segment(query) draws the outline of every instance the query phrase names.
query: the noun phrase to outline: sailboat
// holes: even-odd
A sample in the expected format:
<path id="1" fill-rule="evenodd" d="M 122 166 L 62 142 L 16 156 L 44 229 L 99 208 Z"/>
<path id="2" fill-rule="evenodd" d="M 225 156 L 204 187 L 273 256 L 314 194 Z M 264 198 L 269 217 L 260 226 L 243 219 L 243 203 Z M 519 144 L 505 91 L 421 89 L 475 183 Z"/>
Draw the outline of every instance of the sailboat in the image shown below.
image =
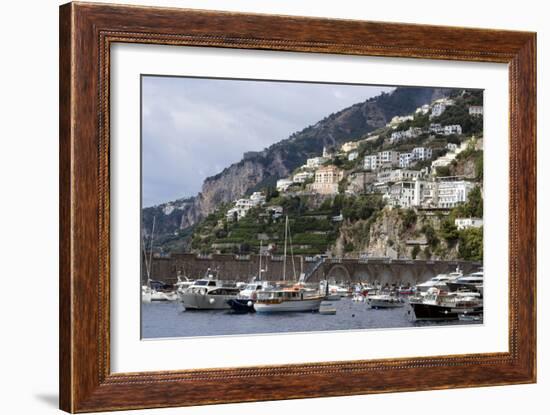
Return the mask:
<path id="1" fill-rule="evenodd" d="M 289 286 L 284 285 L 273 289 L 265 289 L 257 293 L 257 299 L 254 304 L 254 308 L 257 313 L 299 312 L 310 311 L 319 311 L 321 303 L 326 297 L 317 290 L 306 287 L 302 282 L 298 282 Z M 283 263 L 283 281 L 286 281 L 287 243 L 289 238 L 294 274 L 294 281 L 297 281 L 294 260 L 294 256 L 292 250 L 292 242 L 288 219 L 286 215 L 285 224 L 285 231 Z"/>
<path id="2" fill-rule="evenodd" d="M 153 281 L 151 277 L 152 261 L 152 257 L 154 236 L 156 217 L 153 217 L 153 220 L 149 252 L 147 252 L 145 238 L 142 240 L 146 271 L 147 277 L 146 284 L 141 287 L 141 296 L 142 302 L 149 303 L 153 301 L 173 301 L 177 300 L 177 295 L 172 291 L 162 291 L 153 287 Z M 162 283 L 155 281 L 155 284 L 161 285 Z"/>

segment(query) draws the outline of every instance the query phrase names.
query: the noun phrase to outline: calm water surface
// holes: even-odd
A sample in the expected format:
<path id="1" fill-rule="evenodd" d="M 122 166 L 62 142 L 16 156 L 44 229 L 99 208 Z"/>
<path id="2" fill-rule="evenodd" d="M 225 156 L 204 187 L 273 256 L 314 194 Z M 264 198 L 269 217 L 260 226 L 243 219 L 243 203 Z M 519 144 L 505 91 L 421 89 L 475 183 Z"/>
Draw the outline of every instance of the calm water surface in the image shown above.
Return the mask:
<path id="1" fill-rule="evenodd" d="M 397 328 L 404 327 L 479 324 L 479 322 L 446 321 L 430 322 L 415 322 L 409 305 L 400 308 L 388 309 L 369 309 L 365 302 L 353 302 L 349 297 L 338 301 L 329 302 L 337 309 L 336 315 L 325 315 L 310 312 L 300 313 L 260 314 L 256 313 L 242 314 L 235 314 L 228 310 L 198 311 L 185 311 L 180 302 L 155 302 L 142 304 L 142 338 L 154 338 L 202 336 L 296 332 L 370 329 L 375 328 Z"/>

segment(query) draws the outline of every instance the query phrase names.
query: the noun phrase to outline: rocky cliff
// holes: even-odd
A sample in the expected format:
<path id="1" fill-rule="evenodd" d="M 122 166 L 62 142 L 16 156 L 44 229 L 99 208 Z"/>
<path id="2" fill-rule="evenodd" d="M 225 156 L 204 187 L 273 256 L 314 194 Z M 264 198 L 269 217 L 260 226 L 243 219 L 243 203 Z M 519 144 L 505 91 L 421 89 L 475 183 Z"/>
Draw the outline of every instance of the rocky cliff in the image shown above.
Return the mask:
<path id="1" fill-rule="evenodd" d="M 335 248 L 335 255 L 340 256 L 347 256 L 356 257 L 360 255 L 367 255 L 371 257 L 406 258 L 454 260 L 460 257 L 457 243 L 449 243 L 441 237 L 440 232 L 442 222 L 445 218 L 435 215 L 428 215 L 416 213 L 412 210 L 394 209 L 386 207 L 370 219 L 352 222 L 348 220 L 342 225 Z"/>

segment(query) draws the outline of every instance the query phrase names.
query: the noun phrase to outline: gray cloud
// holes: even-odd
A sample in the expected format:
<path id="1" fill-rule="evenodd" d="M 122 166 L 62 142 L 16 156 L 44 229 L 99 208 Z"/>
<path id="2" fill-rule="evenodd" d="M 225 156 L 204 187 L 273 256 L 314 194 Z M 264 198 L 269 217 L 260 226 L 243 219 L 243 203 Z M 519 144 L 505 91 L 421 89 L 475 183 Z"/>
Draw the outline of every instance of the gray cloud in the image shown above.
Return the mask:
<path id="1" fill-rule="evenodd" d="M 314 123 L 332 113 L 358 102 L 392 89 L 388 87 L 276 82 L 145 76 L 142 80 L 142 147 L 143 207 L 197 194 L 204 179 L 219 172 L 224 168 L 240 160 L 244 152 L 260 150 L 287 137 L 292 133 Z"/>

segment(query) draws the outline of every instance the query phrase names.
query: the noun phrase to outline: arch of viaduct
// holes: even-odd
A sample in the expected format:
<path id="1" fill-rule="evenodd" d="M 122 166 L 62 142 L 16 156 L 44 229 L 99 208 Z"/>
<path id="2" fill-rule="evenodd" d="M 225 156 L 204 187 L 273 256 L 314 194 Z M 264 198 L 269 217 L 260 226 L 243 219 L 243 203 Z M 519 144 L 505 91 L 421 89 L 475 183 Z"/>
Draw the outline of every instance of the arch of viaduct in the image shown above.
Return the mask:
<path id="1" fill-rule="evenodd" d="M 313 282 L 328 278 L 339 282 L 341 281 L 379 283 L 383 285 L 388 284 L 417 284 L 442 273 L 446 273 L 454 271 L 458 267 L 465 273 L 473 272 L 479 269 L 482 264 L 478 262 L 460 261 L 427 261 L 405 260 L 372 260 L 368 261 L 354 260 L 326 260 L 306 281 Z"/>
<path id="2" fill-rule="evenodd" d="M 478 262 L 458 261 L 436 261 L 389 259 L 326 259 L 322 262 L 308 260 L 296 256 L 295 268 L 287 257 L 287 279 L 294 279 L 294 269 L 299 277 L 300 269 L 304 271 L 307 277 L 306 282 L 316 282 L 328 278 L 336 281 L 363 282 L 386 284 L 415 284 L 426 280 L 438 274 L 454 271 L 458 265 L 464 273 L 476 271 L 482 264 Z M 208 269 L 218 269 L 220 278 L 235 281 L 247 281 L 254 276 L 258 276 L 259 258 L 256 254 L 245 257 L 236 257 L 232 255 L 213 255 L 209 257 L 202 257 L 191 254 L 176 254 L 169 257 L 154 258 L 152 265 L 152 278 L 164 281 L 168 283 L 175 283 L 178 272 L 191 278 L 203 277 Z M 265 271 L 261 278 L 273 281 L 282 279 L 283 271 L 283 263 L 280 259 L 268 257 L 262 257 L 262 267 Z M 145 266 L 142 265 L 142 279 L 145 280 Z"/>

